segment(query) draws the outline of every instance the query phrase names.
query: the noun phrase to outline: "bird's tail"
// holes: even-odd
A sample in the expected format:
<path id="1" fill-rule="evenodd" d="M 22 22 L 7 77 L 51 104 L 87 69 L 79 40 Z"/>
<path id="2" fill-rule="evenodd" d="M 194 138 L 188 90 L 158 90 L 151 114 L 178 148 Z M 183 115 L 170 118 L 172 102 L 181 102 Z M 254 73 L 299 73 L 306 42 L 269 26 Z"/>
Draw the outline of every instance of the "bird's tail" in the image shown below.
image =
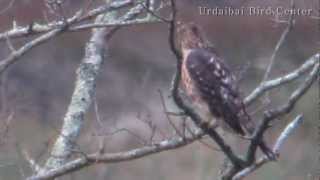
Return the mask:
<path id="1" fill-rule="evenodd" d="M 256 125 L 253 120 L 252 120 L 250 115 L 247 113 L 245 105 L 242 102 L 241 105 L 243 107 L 239 108 L 241 109 L 239 113 L 239 120 L 242 127 L 246 133 L 247 136 L 252 136 L 255 130 Z"/>
<path id="2" fill-rule="evenodd" d="M 252 139 L 252 137 L 254 133 L 256 128 L 256 124 L 254 122 L 251 118 L 251 117 L 246 111 L 245 105 L 242 102 L 243 109 L 242 107 L 242 112 L 240 112 L 240 119 L 241 123 L 240 123 L 246 132 L 246 136 L 243 137 L 245 138 Z M 274 160 L 276 159 L 276 155 L 274 153 L 267 145 L 263 139 L 262 139 L 258 145 L 261 150 L 270 160 Z"/>

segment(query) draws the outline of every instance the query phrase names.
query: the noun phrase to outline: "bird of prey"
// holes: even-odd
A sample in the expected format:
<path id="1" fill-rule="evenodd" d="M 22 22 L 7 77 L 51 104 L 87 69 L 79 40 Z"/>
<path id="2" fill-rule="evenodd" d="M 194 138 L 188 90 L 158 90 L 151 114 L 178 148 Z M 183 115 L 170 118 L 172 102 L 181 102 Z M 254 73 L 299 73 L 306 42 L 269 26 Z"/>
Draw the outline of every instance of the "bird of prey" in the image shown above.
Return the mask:
<path id="1" fill-rule="evenodd" d="M 242 136 L 251 136 L 253 133 L 255 128 L 255 124 L 248 113 L 241 97 L 236 79 L 233 73 L 226 63 L 223 58 L 219 56 L 209 43 L 203 36 L 201 29 L 193 23 L 188 23 L 180 26 L 177 31 L 178 41 L 182 55 L 181 84 L 186 94 L 189 98 L 194 106 L 201 110 L 200 114 L 204 114 L 204 123 L 208 123 L 207 126 L 214 128 L 218 126 Z M 265 144 L 262 141 L 259 146 L 264 153 L 270 158 L 274 158 L 272 151 L 267 148 Z"/>
<path id="2" fill-rule="evenodd" d="M 178 30 L 178 33 L 182 55 L 182 67 L 181 82 L 186 94 L 190 97 L 192 104 L 200 108 L 205 115 L 205 120 L 213 126 L 218 125 L 238 134 L 244 136 L 253 132 L 254 128 L 254 124 L 247 112 L 239 92 L 235 76 L 225 62 L 224 59 L 219 56 L 203 37 L 202 33 L 199 27 L 192 23 L 189 23 L 181 26 Z"/>

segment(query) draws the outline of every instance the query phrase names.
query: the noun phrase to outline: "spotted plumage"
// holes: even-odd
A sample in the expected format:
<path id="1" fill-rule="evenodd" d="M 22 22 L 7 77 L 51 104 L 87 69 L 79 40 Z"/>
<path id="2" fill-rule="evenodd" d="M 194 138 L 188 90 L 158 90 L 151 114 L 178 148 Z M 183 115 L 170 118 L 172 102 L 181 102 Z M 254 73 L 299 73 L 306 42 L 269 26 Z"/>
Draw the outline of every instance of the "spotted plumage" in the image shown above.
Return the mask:
<path id="1" fill-rule="evenodd" d="M 200 122 L 200 127 L 206 127 L 206 131 L 217 126 L 220 126 L 224 129 L 230 130 L 241 135 L 252 135 L 255 126 L 252 120 L 246 111 L 246 108 L 240 95 L 235 78 L 231 71 L 224 61 L 211 47 L 208 42 L 203 37 L 199 28 L 193 24 L 187 24 L 180 27 L 178 31 L 179 41 L 182 54 L 181 84 L 192 104 L 199 108 L 204 116 L 203 122 Z M 271 149 L 267 147 L 263 140 L 258 145 L 265 155 L 270 159 L 276 159 L 276 156 Z"/>
<path id="2" fill-rule="evenodd" d="M 245 107 L 241 98 L 239 92 L 235 78 L 231 71 L 222 58 L 217 55 L 217 53 L 210 48 L 203 39 L 200 30 L 195 26 L 189 24 L 182 27 L 179 31 L 182 55 L 183 55 L 182 68 L 182 84 L 186 94 L 190 97 L 192 102 L 203 109 L 206 113 L 211 115 L 212 118 L 217 120 L 217 124 L 238 134 L 243 135 L 253 132 L 254 125 L 246 111 Z"/>

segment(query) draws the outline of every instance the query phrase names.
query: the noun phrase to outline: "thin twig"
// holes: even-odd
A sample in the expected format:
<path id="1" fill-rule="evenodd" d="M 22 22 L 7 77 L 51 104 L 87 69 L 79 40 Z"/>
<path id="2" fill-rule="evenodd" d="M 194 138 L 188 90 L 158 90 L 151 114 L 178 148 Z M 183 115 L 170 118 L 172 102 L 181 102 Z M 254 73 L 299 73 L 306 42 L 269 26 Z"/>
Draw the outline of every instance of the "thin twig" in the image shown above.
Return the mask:
<path id="1" fill-rule="evenodd" d="M 170 23 L 170 20 L 167 19 L 162 17 L 154 12 L 151 8 L 149 8 L 145 5 L 143 4 L 145 3 L 140 3 L 146 11 L 154 17 L 166 23 Z"/>
<path id="2" fill-rule="evenodd" d="M 298 101 L 306 92 L 309 89 L 316 79 L 318 74 L 319 74 L 320 61 L 319 58 L 309 75 L 300 87 L 293 92 L 289 98 L 289 99 L 285 104 L 270 110 L 266 111 L 264 114 L 264 119 L 263 119 L 261 124 L 257 129 L 253 138 L 250 143 L 247 154 L 247 160 L 249 165 L 252 164 L 257 147 L 263 136 L 264 132 L 268 129 L 270 122 L 279 117 L 290 112 L 295 106 L 295 105 Z M 233 172 L 234 174 L 238 173 L 241 169 L 238 169 Z M 229 174 L 228 176 L 233 177 L 231 176 L 234 176 Z M 276 147 L 277 147 L 281 145 L 277 145 Z"/>
<path id="3" fill-rule="evenodd" d="M 269 64 L 263 78 L 263 82 L 267 80 L 270 74 L 270 73 L 275 61 L 275 58 L 281 46 L 282 46 L 286 39 L 290 31 L 293 29 L 294 25 L 294 13 L 291 13 L 289 18 L 287 27 L 285 29 L 281 35 L 281 36 L 275 47 L 271 57 L 270 60 Z M 294 9 L 295 7 L 294 0 L 291 0 L 291 9 Z"/>
<path id="4" fill-rule="evenodd" d="M 90 11 L 87 16 L 81 17 L 80 18 L 81 13 L 77 13 L 71 18 L 66 21 L 66 23 L 60 23 L 57 28 L 50 31 L 27 43 L 20 48 L 12 52 L 11 53 L 8 57 L 0 61 L 0 74 L 5 70 L 12 64 L 18 61 L 20 58 L 22 56 L 34 48 L 49 40 L 67 30 L 70 25 L 79 21 L 92 18 L 104 12 L 109 10 L 110 11 L 117 10 L 117 9 L 129 6 L 131 4 L 131 0 L 127 0 L 119 2 L 111 5 L 105 6 L 101 8 L 94 11 Z M 9 35 L 8 36 L 9 32 L 3 35 L 4 39 L 8 39 Z M 28 26 L 27 32 L 32 31 L 32 29 L 30 30 Z M 15 27 L 14 30 L 16 29 Z"/>
<path id="5" fill-rule="evenodd" d="M 302 115 L 298 115 L 293 121 L 288 124 L 277 139 L 276 142 L 273 147 L 273 151 L 277 153 L 278 154 L 280 149 L 284 143 L 289 137 L 293 132 L 301 123 L 303 119 Z M 259 159 L 259 160 L 250 166 L 242 170 L 235 175 L 232 180 L 240 180 L 252 173 L 252 172 L 256 170 L 266 163 L 270 161 L 266 156 L 264 156 Z"/>
<path id="6" fill-rule="evenodd" d="M 13 5 L 15 1 L 16 0 L 10 0 L 9 4 L 4 8 L 0 10 L 0 15 L 4 14 L 4 13 L 10 9 Z"/>
<path id="7" fill-rule="evenodd" d="M 161 91 L 159 89 L 159 93 L 161 102 L 163 108 L 163 112 L 166 116 L 166 120 L 167 119 L 169 123 L 175 131 L 175 133 L 177 133 L 180 137 L 184 137 L 184 134 L 180 132 L 180 131 L 173 122 L 171 118 L 167 112 L 168 112 L 168 110 L 166 106 L 164 97 Z"/>
<path id="8" fill-rule="evenodd" d="M 47 160 L 44 169 L 40 174 L 45 172 L 50 169 L 58 167 L 65 163 L 67 159 L 71 156 L 73 148 L 77 143 L 74 143 L 80 134 L 83 124 L 85 115 L 91 105 L 95 93 L 96 83 L 96 79 L 103 61 L 105 61 L 104 55 L 106 46 L 105 44 L 108 40 L 119 28 L 116 27 L 110 30 L 104 29 L 94 29 L 91 37 L 86 47 L 85 55 L 77 70 L 77 74 L 75 86 L 72 97 L 63 121 L 63 125 L 60 134 L 54 144 L 51 151 L 51 155 Z M 141 11 L 138 11 L 136 7 L 133 8 L 121 18 L 124 20 L 129 20 L 136 17 Z M 101 21 L 105 20 L 103 15 L 96 17 L 96 21 Z M 93 12 L 85 16 L 90 16 L 98 12 Z M 127 3 L 131 4 L 131 1 L 121 1 Z M 127 6 L 129 4 L 123 4 L 119 7 Z M 105 10 L 110 10 L 111 6 Z"/>
<path id="9" fill-rule="evenodd" d="M 148 144 L 148 141 L 139 136 L 138 134 L 126 128 L 121 128 L 114 130 L 111 132 L 102 132 L 104 133 L 94 134 L 97 136 L 104 136 L 104 137 L 108 136 L 112 136 L 122 132 L 126 132 L 134 137 L 138 140 L 141 145 L 145 145 Z"/>
<path id="10" fill-rule="evenodd" d="M 26 150 L 22 150 L 22 152 L 24 156 L 24 157 L 28 162 L 31 168 L 34 172 L 39 172 L 41 170 L 41 166 L 32 158 L 31 157 L 27 151 Z"/>
<path id="11" fill-rule="evenodd" d="M 307 59 L 305 63 L 295 70 L 288 74 L 275 79 L 263 82 L 257 87 L 245 98 L 244 102 L 247 106 L 252 104 L 253 102 L 267 91 L 271 90 L 272 89 L 288 83 L 299 78 L 300 77 L 304 74 L 318 62 L 320 57 L 320 53 L 318 53 Z"/>
<path id="12" fill-rule="evenodd" d="M 85 158 L 79 158 L 66 163 L 66 164 L 60 166 L 53 169 L 48 170 L 45 172 L 28 178 L 27 180 L 38 180 L 54 178 L 59 177 L 66 174 L 83 168 L 90 165 L 100 163 L 115 163 L 125 161 L 133 160 L 164 151 L 166 151 L 179 148 L 189 144 L 200 138 L 205 134 L 200 131 L 194 133 L 194 136 L 189 136 L 185 138 L 180 137 L 164 140 L 158 143 L 149 146 L 145 146 L 141 148 L 133 149 L 125 152 L 113 153 L 106 153 L 102 155 L 98 153 L 99 154 L 90 154 Z"/>
<path id="13" fill-rule="evenodd" d="M 205 146 L 203 147 L 206 147 L 211 150 L 216 152 L 220 152 L 222 151 L 218 148 L 214 147 L 214 146 L 209 144 L 205 142 L 201 139 L 198 139 L 198 142 L 203 145 Z M 195 136 L 194 132 L 191 130 L 189 126 L 187 126 L 185 127 L 188 132 L 193 136 Z"/>
<path id="14" fill-rule="evenodd" d="M 151 18 L 147 16 L 144 18 L 132 20 L 125 21 L 105 22 L 86 23 L 80 24 L 78 23 L 85 22 L 91 19 L 96 16 L 106 11 L 105 8 L 109 5 L 105 5 L 90 11 L 86 10 L 86 8 L 78 11 L 77 13 L 82 17 L 77 19 L 76 23 L 70 23 L 71 18 L 66 20 L 69 22 L 69 28 L 64 31 L 67 32 L 74 32 L 79 31 L 90 30 L 93 28 L 118 27 L 119 26 L 127 26 L 139 24 L 155 23 L 164 22 L 156 18 Z M 0 41 L 4 40 L 8 37 L 13 38 L 27 37 L 29 36 L 47 32 L 55 29 L 60 27 L 62 23 L 53 21 L 55 22 L 47 22 L 46 24 L 32 23 L 34 25 L 30 26 L 15 27 L 3 33 L 0 33 Z M 141 8 L 143 8 L 143 6 L 138 3 Z"/>

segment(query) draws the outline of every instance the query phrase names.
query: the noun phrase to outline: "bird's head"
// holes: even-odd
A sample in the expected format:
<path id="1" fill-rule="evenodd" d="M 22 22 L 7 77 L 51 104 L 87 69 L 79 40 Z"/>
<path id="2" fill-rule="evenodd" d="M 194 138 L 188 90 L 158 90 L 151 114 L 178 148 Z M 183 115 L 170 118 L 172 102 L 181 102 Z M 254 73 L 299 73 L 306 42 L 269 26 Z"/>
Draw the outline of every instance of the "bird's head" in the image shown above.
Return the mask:
<path id="1" fill-rule="evenodd" d="M 203 48 L 205 45 L 201 29 L 195 24 L 193 23 L 186 23 L 188 24 L 183 24 L 178 26 L 177 34 L 178 36 L 178 44 L 183 52 L 183 50 L 188 50 L 196 48 Z"/>

